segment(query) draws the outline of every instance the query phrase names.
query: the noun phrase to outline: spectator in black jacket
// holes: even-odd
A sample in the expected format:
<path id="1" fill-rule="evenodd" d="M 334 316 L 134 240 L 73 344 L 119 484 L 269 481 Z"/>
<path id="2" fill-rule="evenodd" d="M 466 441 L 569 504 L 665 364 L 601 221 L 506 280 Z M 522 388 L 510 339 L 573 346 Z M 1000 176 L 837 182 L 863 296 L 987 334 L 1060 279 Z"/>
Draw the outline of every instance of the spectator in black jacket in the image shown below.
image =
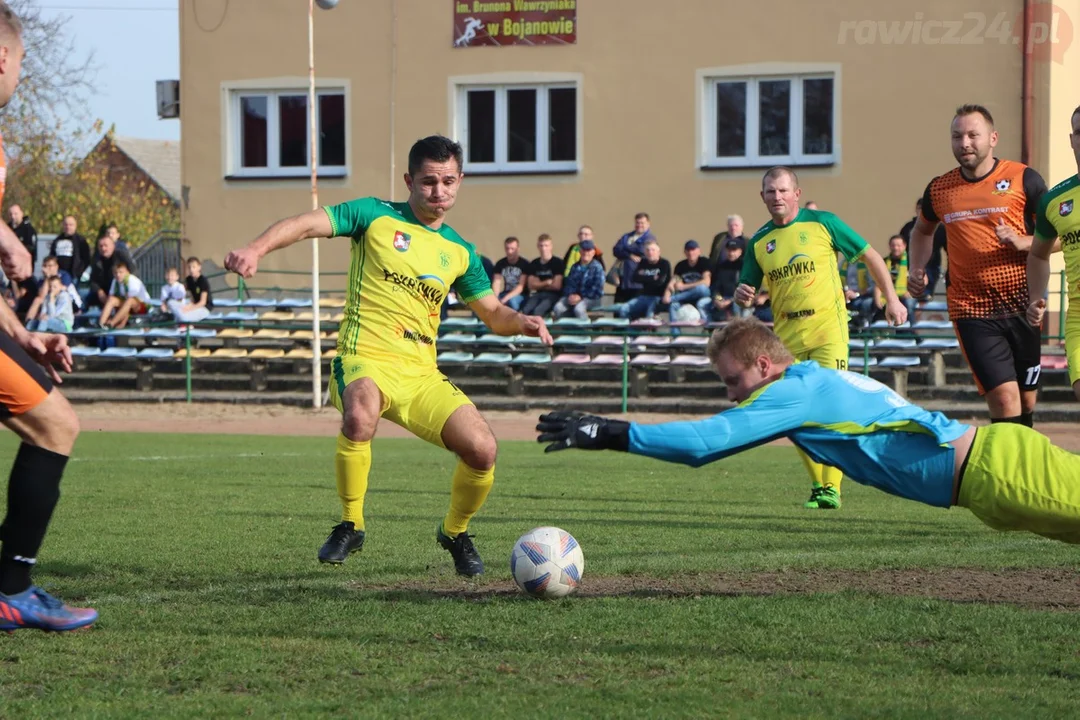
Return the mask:
<path id="1" fill-rule="evenodd" d="M 116 260 L 122 260 L 134 274 L 136 267 L 127 248 L 117 245 L 111 234 L 106 230 L 97 238 L 96 249 L 91 266 L 90 285 L 90 293 L 86 303 L 87 307 L 103 307 L 109 298 L 109 290 L 114 278 L 113 268 Z"/>
<path id="2" fill-rule="evenodd" d="M 91 252 L 87 240 L 81 235 L 77 233 L 77 222 L 73 216 L 66 216 L 62 224 L 62 231 L 54 240 L 49 254 L 57 256 L 60 265 L 60 269 L 67 272 L 72 278 L 73 282 L 78 286 L 83 273 L 91 265 Z"/>
<path id="3" fill-rule="evenodd" d="M 22 208 L 18 205 L 12 205 L 9 210 L 10 218 L 9 225 L 21 242 L 31 255 L 32 263 L 36 264 L 37 258 L 37 232 L 28 218 L 23 212 Z"/>

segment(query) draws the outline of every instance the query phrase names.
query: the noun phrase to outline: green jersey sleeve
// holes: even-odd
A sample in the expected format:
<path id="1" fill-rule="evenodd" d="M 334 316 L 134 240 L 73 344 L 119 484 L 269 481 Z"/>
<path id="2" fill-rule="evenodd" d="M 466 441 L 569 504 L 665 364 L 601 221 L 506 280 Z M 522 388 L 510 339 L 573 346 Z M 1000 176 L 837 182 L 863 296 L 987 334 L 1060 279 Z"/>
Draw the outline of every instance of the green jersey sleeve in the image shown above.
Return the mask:
<path id="1" fill-rule="evenodd" d="M 868 247 L 867 242 L 856 232 L 842 220 L 834 214 L 818 210 L 818 220 L 829 232 L 833 239 L 834 248 L 840 252 L 850 261 L 856 260 L 862 256 Z"/>
<path id="2" fill-rule="evenodd" d="M 323 207 L 331 223 L 332 229 L 331 237 L 350 237 L 358 240 L 376 217 L 379 200 L 372 197 L 356 199 L 332 206 Z"/>
<path id="3" fill-rule="evenodd" d="M 748 285 L 756 289 L 760 288 L 764 278 L 763 271 L 757 260 L 755 251 L 757 239 L 753 238 L 747 244 L 739 280 L 739 283 Z"/>
<path id="4" fill-rule="evenodd" d="M 454 283 L 454 287 L 462 303 L 470 303 L 492 293 L 490 282 L 479 255 L 472 246 L 468 244 L 469 256 L 468 265 L 464 273 Z"/>
<path id="5" fill-rule="evenodd" d="M 1035 220 L 1035 237 L 1040 240 L 1050 242 L 1058 237 L 1058 231 L 1050 221 L 1048 217 L 1047 211 L 1051 198 L 1052 193 L 1048 192 L 1042 195 L 1039 202 Z"/>

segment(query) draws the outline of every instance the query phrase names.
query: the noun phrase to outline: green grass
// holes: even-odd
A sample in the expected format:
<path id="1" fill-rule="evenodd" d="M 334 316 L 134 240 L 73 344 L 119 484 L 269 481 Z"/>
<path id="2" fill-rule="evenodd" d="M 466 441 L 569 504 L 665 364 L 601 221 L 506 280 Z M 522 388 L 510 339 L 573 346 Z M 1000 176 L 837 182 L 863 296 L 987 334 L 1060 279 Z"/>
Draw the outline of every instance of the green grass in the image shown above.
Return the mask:
<path id="1" fill-rule="evenodd" d="M 63 598 L 96 606 L 102 618 L 93 630 L 61 636 L 26 631 L 0 638 L 0 717 L 218 717 L 240 715 L 290 717 L 657 717 L 1074 717 L 1080 688 L 1080 614 L 846 591 L 834 594 L 758 596 L 709 594 L 663 597 L 621 592 L 546 603 L 503 592 L 459 597 L 435 591 L 471 587 L 453 575 L 448 555 L 434 543 L 434 531 L 447 503 L 452 457 L 417 441 L 376 440 L 365 549 L 340 568 L 320 566 L 314 556 L 338 514 L 332 467 L 333 440 L 328 439 L 96 434 L 80 438 L 36 578 Z M 535 443 L 504 443 L 495 488 L 472 528 L 489 570 L 478 586 L 506 590 L 510 544 L 531 526 L 557 524 L 576 535 L 586 557 L 584 581 L 632 575 L 656 585 L 704 572 L 803 569 L 1078 567 L 1076 548 L 1027 535 L 992 532 L 962 510 L 942 511 L 899 500 L 849 482 L 839 514 L 801 510 L 808 483 L 793 449 L 767 448 L 698 471 L 613 453 L 544 455 Z M 11 458 L 16 442 L 5 434 L 0 452 Z"/>

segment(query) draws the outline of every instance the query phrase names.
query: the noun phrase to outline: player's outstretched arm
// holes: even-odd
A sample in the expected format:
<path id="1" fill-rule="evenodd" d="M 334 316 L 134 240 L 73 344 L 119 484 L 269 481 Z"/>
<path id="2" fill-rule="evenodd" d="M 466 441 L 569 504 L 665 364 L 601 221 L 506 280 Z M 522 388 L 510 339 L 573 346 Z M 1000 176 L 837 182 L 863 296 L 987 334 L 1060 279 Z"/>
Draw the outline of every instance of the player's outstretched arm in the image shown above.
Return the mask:
<path id="1" fill-rule="evenodd" d="M 494 334 L 506 336 L 521 335 L 540 338 L 543 343 L 549 346 L 553 344 L 553 340 L 542 317 L 536 316 L 527 316 L 508 307 L 500 302 L 494 294 L 488 294 L 468 304 L 478 317 Z"/>
<path id="2" fill-rule="evenodd" d="M 228 253 L 224 262 L 226 269 L 237 273 L 246 278 L 250 278 L 256 273 L 259 260 L 269 253 L 306 239 L 330 237 L 335 233 L 327 212 L 320 208 L 276 222 L 245 247 Z"/>

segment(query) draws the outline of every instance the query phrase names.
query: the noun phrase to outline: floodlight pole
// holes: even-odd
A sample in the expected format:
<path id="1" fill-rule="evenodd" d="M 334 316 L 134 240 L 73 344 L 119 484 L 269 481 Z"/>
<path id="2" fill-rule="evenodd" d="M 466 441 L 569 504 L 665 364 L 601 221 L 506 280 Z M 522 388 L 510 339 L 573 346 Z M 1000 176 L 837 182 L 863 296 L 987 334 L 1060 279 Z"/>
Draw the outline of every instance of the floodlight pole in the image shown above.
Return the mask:
<path id="1" fill-rule="evenodd" d="M 311 183 L 312 209 L 316 211 L 319 207 L 317 185 L 317 141 L 314 54 L 314 10 L 315 0 L 309 0 L 308 35 L 309 82 L 309 134 L 310 138 L 309 161 L 311 169 Z M 318 410 L 321 406 L 322 394 L 321 365 L 321 355 L 319 287 L 319 238 L 314 238 L 312 242 L 312 327 L 313 337 L 312 341 L 313 361 L 312 369 L 313 389 L 313 407 Z"/>

